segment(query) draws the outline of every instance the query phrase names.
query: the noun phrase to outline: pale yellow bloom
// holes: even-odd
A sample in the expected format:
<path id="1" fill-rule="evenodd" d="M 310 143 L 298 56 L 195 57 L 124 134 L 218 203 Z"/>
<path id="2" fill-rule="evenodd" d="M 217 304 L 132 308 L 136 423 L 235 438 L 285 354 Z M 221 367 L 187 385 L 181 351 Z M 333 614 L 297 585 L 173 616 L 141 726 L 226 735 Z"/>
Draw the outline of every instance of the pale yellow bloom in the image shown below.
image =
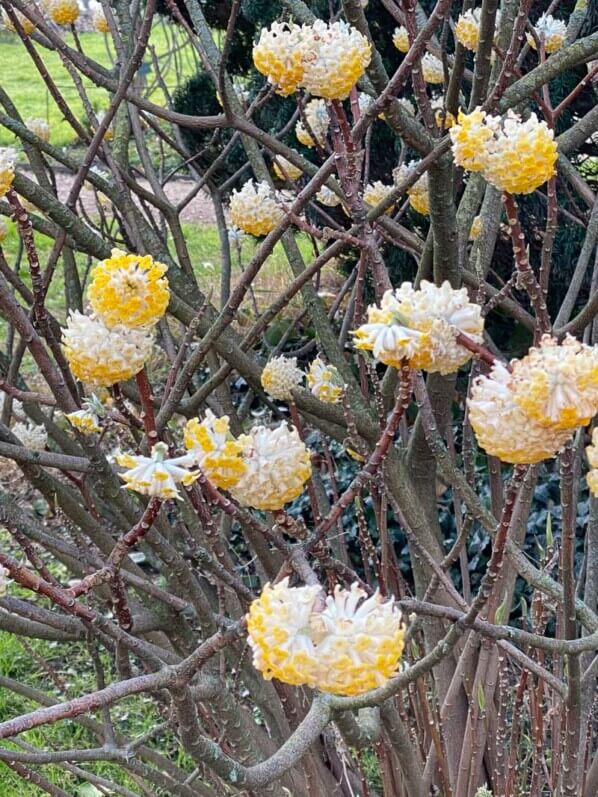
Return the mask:
<path id="1" fill-rule="evenodd" d="M 542 339 L 539 347 L 533 347 L 523 359 L 512 362 L 515 401 L 528 416 L 541 426 L 561 430 L 571 430 L 587 424 L 598 411 L 598 346 L 589 346 L 568 335 L 561 344 L 546 334 Z"/>
<path id="2" fill-rule="evenodd" d="M 50 136 L 50 128 L 48 122 L 42 118 L 34 118 L 32 117 L 27 119 L 25 123 L 27 128 L 39 138 L 48 143 Z"/>
<path id="3" fill-rule="evenodd" d="M 263 369 L 261 376 L 261 383 L 266 393 L 274 399 L 288 401 L 292 400 L 292 391 L 298 387 L 303 380 L 304 376 L 303 372 L 297 366 L 297 358 L 287 358 L 283 356 L 278 356 L 270 360 Z"/>
<path id="4" fill-rule="evenodd" d="M 293 182 L 299 179 L 303 174 L 302 170 L 280 155 L 277 155 L 273 161 L 273 168 L 276 175 L 279 179 Z"/>
<path id="5" fill-rule="evenodd" d="M 250 432 L 243 453 L 243 460 L 247 468 L 238 482 L 230 490 L 231 494 L 241 505 L 264 510 L 277 510 L 300 495 L 311 474 L 311 463 L 309 451 L 299 437 L 296 428 L 289 429 L 284 423 L 273 430 L 262 426 L 254 427 Z"/>
<path id="6" fill-rule="evenodd" d="M 97 32 L 104 33 L 104 34 L 109 33 L 109 26 L 100 2 L 94 2 L 90 4 L 90 9 L 92 17 L 92 23 Z"/>
<path id="7" fill-rule="evenodd" d="M 434 113 L 436 124 L 440 129 L 449 130 L 452 126 L 456 124 L 456 120 L 453 114 L 444 107 L 444 99 L 442 95 L 433 98 L 431 102 L 431 107 Z"/>
<path id="8" fill-rule="evenodd" d="M 304 49 L 304 58 L 305 68 L 301 84 L 304 89 L 314 96 L 329 99 L 343 99 L 347 97 L 351 89 L 363 75 L 371 59 L 371 46 L 366 37 L 357 30 L 343 21 L 328 24 L 322 20 L 316 20 L 313 24 L 311 38 L 307 38 Z"/>
<path id="9" fill-rule="evenodd" d="M 167 308 L 170 296 L 168 281 L 165 275 L 168 266 L 153 260 L 148 254 L 144 256 L 126 253 L 118 249 L 113 249 L 111 257 L 101 262 L 93 269 L 88 295 L 92 309 L 107 327 L 112 327 L 120 324 L 132 328 L 155 325 L 163 316 Z"/>
<path id="10" fill-rule="evenodd" d="M 478 43 L 480 20 L 480 9 L 471 9 L 460 15 L 455 26 L 455 35 L 457 40 L 467 49 L 475 52 Z"/>
<path id="11" fill-rule="evenodd" d="M 341 204 L 341 200 L 339 196 L 331 189 L 324 184 L 316 195 L 317 201 L 324 205 L 328 207 L 335 207 Z"/>
<path id="12" fill-rule="evenodd" d="M 555 19 L 552 15 L 543 13 L 534 26 L 535 32 L 539 40 L 544 42 L 544 46 L 546 54 L 551 54 L 561 49 L 564 45 L 567 31 L 567 26 L 564 21 Z M 534 38 L 529 32 L 526 36 L 528 44 L 532 49 L 536 50 L 536 43 Z"/>
<path id="13" fill-rule="evenodd" d="M 30 450 L 43 450 L 46 446 L 48 438 L 47 432 L 44 426 L 34 424 L 30 422 L 23 423 L 19 422 L 13 426 L 11 430 L 21 442 L 24 447 Z"/>
<path id="14" fill-rule="evenodd" d="M 35 29 L 36 25 L 23 14 L 15 8 L 13 10 L 24 32 L 28 37 Z M 3 19 L 5 29 L 11 32 L 17 32 L 11 20 L 5 13 Z"/>
<path id="15" fill-rule="evenodd" d="M 336 587 L 333 595 L 327 595 L 323 610 L 318 606 L 322 593 L 318 586 L 290 588 L 286 579 L 274 586 L 266 585 L 260 597 L 251 604 L 247 620 L 249 643 L 253 651 L 254 665 L 268 680 L 274 677 L 286 683 L 309 686 L 325 692 L 342 695 L 357 695 L 383 685 L 396 674 L 404 646 L 404 629 L 400 612 L 392 599 L 384 601 L 377 592 L 370 598 L 356 583 L 348 590 Z"/>
<path id="16" fill-rule="evenodd" d="M 326 140 L 330 123 L 330 119 L 324 100 L 315 98 L 311 100 L 306 104 L 304 113 L 307 124 L 319 144 L 323 146 Z M 297 123 L 295 129 L 296 136 L 301 143 L 308 147 L 315 147 L 315 142 L 301 119 Z"/>
<path id="17" fill-rule="evenodd" d="M 277 195 L 266 182 L 255 183 L 251 180 L 244 184 L 241 190 L 233 191 L 230 200 L 230 214 L 232 223 L 247 233 L 257 237 L 266 235 L 273 230 L 284 217 L 284 212 L 278 200 Z"/>
<path id="18" fill-rule="evenodd" d="M 151 457 L 122 454 L 115 457 L 116 463 L 128 469 L 125 473 L 119 474 L 120 478 L 124 480 L 126 489 L 137 492 L 143 495 L 165 499 L 181 498 L 177 487 L 179 483 L 189 487 L 198 477 L 200 472 L 187 470 L 194 458 L 188 455 L 167 460 L 168 446 L 161 442 L 152 447 Z"/>
<path id="19" fill-rule="evenodd" d="M 16 151 L 12 148 L 0 147 L 0 198 L 4 197 L 11 187 L 14 180 L 15 172 L 15 166 L 17 155 Z"/>
<path id="20" fill-rule="evenodd" d="M 368 322 L 352 333 L 356 340 L 356 348 L 372 351 L 373 356 L 385 364 L 398 367 L 405 362 L 411 367 L 444 374 L 455 372 L 472 358 L 472 352 L 457 342 L 457 335 L 460 331 L 478 344 L 483 341 L 483 320 L 479 306 L 469 301 L 466 289 L 453 289 L 447 281 L 438 286 L 423 280 L 419 290 L 414 289 L 411 283 L 406 282 L 394 291 L 388 291 L 384 294 L 380 308 L 373 306 L 368 307 Z"/>
<path id="21" fill-rule="evenodd" d="M 400 26 L 395 29 L 393 36 L 393 44 L 399 51 L 403 53 L 407 53 L 410 47 L 410 45 L 407 28 L 403 26 Z"/>
<path id="22" fill-rule="evenodd" d="M 79 8 L 77 0 L 54 0 L 49 6 L 48 10 L 51 18 L 57 25 L 66 26 L 73 25 L 77 20 L 79 16 Z"/>
<path id="23" fill-rule="evenodd" d="M 598 427 L 595 427 L 592 432 L 592 443 L 586 449 L 586 453 L 590 467 L 590 469 L 586 476 L 586 480 L 591 493 L 598 498 Z"/>
<path id="24" fill-rule="evenodd" d="M 418 212 L 423 215 L 429 215 L 429 197 L 428 176 L 425 172 L 407 191 L 410 205 Z M 393 170 L 393 178 L 396 186 L 400 184 L 411 175 L 414 169 L 418 164 L 418 161 L 411 161 Z"/>
<path id="25" fill-rule="evenodd" d="M 513 378 L 504 365 L 496 362 L 488 376 L 480 376 L 475 380 L 468 403 L 469 417 L 479 445 L 489 454 L 497 457 L 503 461 L 514 464 L 533 464 L 554 456 L 565 444 L 571 435 L 570 431 L 543 427 L 523 410 L 516 400 Z"/>
<path id="26" fill-rule="evenodd" d="M 242 454 L 248 438 L 243 436 L 236 441 L 230 430 L 230 421 L 228 416 L 216 417 L 208 408 L 203 422 L 196 418 L 189 420 L 185 426 L 184 437 L 184 442 L 187 449 L 194 457 L 195 461 L 209 480 L 216 486 L 222 489 L 227 489 L 236 484 L 247 468 L 242 458 Z"/>
<path id="27" fill-rule="evenodd" d="M 468 115 L 459 110 L 457 124 L 453 125 L 450 130 L 453 156 L 456 164 L 470 171 L 481 171 L 487 166 L 490 142 L 494 140 L 495 132 L 501 119 L 494 117 L 488 115 L 478 107 Z"/>
<path id="28" fill-rule="evenodd" d="M 316 357 L 311 363 L 307 377 L 309 387 L 313 395 L 321 401 L 325 403 L 336 403 L 340 401 L 342 397 L 344 389 L 344 382 L 337 368 L 332 365 L 326 365 L 320 357 Z"/>
<path id="29" fill-rule="evenodd" d="M 392 191 L 394 187 L 393 185 L 386 185 L 380 181 L 378 181 L 369 184 L 364 190 L 363 199 L 366 205 L 373 208 L 386 198 Z M 387 214 L 391 214 L 394 206 L 392 205 L 384 212 Z"/>
<path id="30" fill-rule="evenodd" d="M 109 386 L 121 381 L 128 380 L 140 372 L 151 355 L 154 341 L 153 336 L 144 329 L 132 329 L 122 326 L 108 328 L 98 319 L 74 311 L 69 317 L 66 327 L 63 331 L 63 349 L 74 375 L 79 379 L 92 385 Z"/>
<path id="31" fill-rule="evenodd" d="M 276 86 L 279 94 L 287 96 L 295 92 L 299 86 L 303 77 L 304 69 L 304 59 L 302 46 L 306 35 L 306 29 L 294 24 L 274 22 L 269 29 L 262 29 L 259 40 L 253 50 L 253 59 L 256 69 L 268 78 L 269 82 Z"/>
<path id="32" fill-rule="evenodd" d="M 469 240 L 476 240 L 480 235 L 482 231 L 482 220 L 480 214 L 474 217 L 472 222 L 469 234 Z"/>
<path id="33" fill-rule="evenodd" d="M 444 73 L 442 61 L 430 53 L 425 53 L 421 60 L 421 71 L 425 82 L 431 84 L 442 84 L 444 81 Z"/>
<path id="34" fill-rule="evenodd" d="M 99 424 L 99 420 L 96 414 L 89 409 L 84 409 L 66 414 L 65 416 L 73 427 L 83 434 L 88 435 L 101 432 L 101 428 Z"/>

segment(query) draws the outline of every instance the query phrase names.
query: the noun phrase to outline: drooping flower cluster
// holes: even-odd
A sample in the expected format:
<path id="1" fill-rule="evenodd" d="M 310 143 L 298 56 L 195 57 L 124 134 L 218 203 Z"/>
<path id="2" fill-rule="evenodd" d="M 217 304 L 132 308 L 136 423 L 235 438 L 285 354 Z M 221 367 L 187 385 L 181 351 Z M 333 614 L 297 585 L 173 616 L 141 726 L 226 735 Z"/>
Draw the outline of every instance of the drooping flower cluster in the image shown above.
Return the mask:
<path id="1" fill-rule="evenodd" d="M 472 358 L 472 352 L 458 342 L 458 334 L 463 333 L 477 343 L 481 344 L 484 324 L 479 306 L 469 301 L 466 289 L 453 289 L 446 280 L 440 287 L 424 280 L 419 290 L 414 289 L 411 283 L 406 282 L 394 291 L 387 291 L 384 295 L 380 307 L 372 306 L 368 307 L 368 322 L 353 332 L 356 348 L 371 351 L 376 359 L 390 366 L 399 367 L 405 362 L 411 367 L 444 374 L 455 372 Z"/>
<path id="2" fill-rule="evenodd" d="M 287 358 L 283 356 L 279 356 L 271 359 L 264 368 L 261 375 L 261 384 L 268 395 L 277 400 L 292 401 L 292 391 L 300 385 L 303 380 L 304 374 L 297 366 L 297 358 Z"/>
<path id="3" fill-rule="evenodd" d="M 586 449 L 586 453 L 590 469 L 586 476 L 588 487 L 593 495 L 598 497 L 598 426 L 592 430 L 592 443 Z"/>
<path id="4" fill-rule="evenodd" d="M 200 472 L 187 470 L 194 459 L 188 455 L 167 460 L 168 448 L 165 443 L 160 442 L 153 446 L 150 457 L 125 454 L 118 455 L 115 459 L 117 464 L 129 470 L 119 475 L 124 480 L 126 489 L 137 492 L 143 495 L 165 499 L 181 498 L 177 487 L 178 483 L 189 487 L 198 477 Z"/>
<path id="5" fill-rule="evenodd" d="M 509 110 L 504 120 L 488 115 L 479 108 L 467 115 L 460 113 L 458 121 L 450 130 L 454 158 L 457 164 L 470 171 L 481 171 L 486 180 L 499 189 L 514 194 L 532 192 L 554 175 L 557 156 L 557 147 L 553 131 L 532 112 L 525 122 L 516 114 Z"/>
<path id="6" fill-rule="evenodd" d="M 185 427 L 184 436 L 184 442 L 185 446 L 208 479 L 216 486 L 222 489 L 228 489 L 237 483 L 242 474 L 246 471 L 246 466 L 243 460 L 242 455 L 249 438 L 245 435 L 236 440 L 230 431 L 230 423 L 228 415 L 217 418 L 208 408 L 203 422 L 196 418 L 188 421 Z"/>
<path id="7" fill-rule="evenodd" d="M 98 319 L 84 315 L 76 311 L 69 316 L 66 327 L 63 331 L 63 348 L 74 375 L 80 380 L 94 385 L 106 387 L 131 378 L 141 371 L 152 352 L 154 340 L 153 334 L 144 328 L 133 329 L 120 325 L 108 328 Z"/>
<path id="8" fill-rule="evenodd" d="M 45 142 L 49 141 L 50 135 L 50 130 L 48 122 L 41 118 L 28 118 L 25 123 L 27 128 L 39 138 Z"/>
<path id="9" fill-rule="evenodd" d="M 23 423 L 19 422 L 13 426 L 12 431 L 20 441 L 25 448 L 32 450 L 43 450 L 46 446 L 48 438 L 47 432 L 44 426 L 34 424 L 30 422 Z"/>
<path id="10" fill-rule="evenodd" d="M 92 309 L 105 325 L 110 328 L 121 324 L 130 328 L 153 326 L 162 318 L 168 305 L 170 294 L 166 276 L 167 266 L 154 260 L 148 255 L 144 256 L 126 253 L 118 249 L 113 249 L 111 257 L 101 262 L 93 269 L 88 295 Z"/>
<path id="11" fill-rule="evenodd" d="M 284 213 L 277 196 L 266 182 L 255 183 L 251 180 L 244 184 L 240 190 L 233 190 L 230 201 L 230 214 L 232 223 L 247 233 L 258 237 L 266 235 L 273 230 L 284 217 Z"/>
<path id="12" fill-rule="evenodd" d="M 65 415 L 70 424 L 83 435 L 88 435 L 101 432 L 101 428 L 99 424 L 99 420 L 96 414 L 91 409 L 83 409 Z"/>
<path id="13" fill-rule="evenodd" d="M 15 150 L 10 148 L 0 147 L 0 198 L 4 197 L 11 187 L 14 180 L 15 173 L 14 170 L 17 154 Z"/>
<path id="14" fill-rule="evenodd" d="M 455 37 L 466 49 L 475 52 L 477 48 L 479 38 L 481 19 L 481 8 L 473 8 L 460 15 L 455 26 Z M 495 26 L 497 29 L 500 21 L 500 11 L 497 11 L 495 21 Z"/>
<path id="15" fill-rule="evenodd" d="M 567 31 L 567 26 L 564 21 L 555 19 L 552 15 L 543 13 L 534 26 L 534 30 L 539 40 L 544 43 L 545 53 L 551 54 L 561 49 L 564 45 Z M 535 50 L 537 46 L 534 37 L 528 32 L 526 36 L 529 46 Z"/>
<path id="16" fill-rule="evenodd" d="M 253 664 L 267 680 L 274 678 L 293 685 L 305 685 L 325 692 L 342 695 L 357 695 L 383 685 L 396 674 L 404 646 L 404 628 L 401 615 L 392 598 L 385 602 L 377 592 L 370 598 L 356 583 L 348 590 L 336 587 L 333 595 L 327 595 L 323 609 L 319 606 L 323 594 L 319 586 L 288 587 L 288 578 L 275 585 L 267 584 L 260 597 L 251 604 L 247 620 L 248 640 L 253 652 Z"/>
<path id="17" fill-rule="evenodd" d="M 578 427 L 587 424 L 598 411 L 598 347 L 590 347 L 568 336 L 561 345 L 547 334 L 525 357 L 511 362 L 511 373 L 502 365 L 496 364 L 488 376 L 481 376 L 475 382 L 469 402 L 469 415 L 479 443 L 486 451 L 507 462 L 531 464 L 553 456 L 560 450 Z"/>
<path id="18" fill-rule="evenodd" d="M 284 423 L 273 430 L 262 426 L 254 427 L 244 441 L 243 462 L 247 467 L 238 482 L 230 488 L 231 495 L 242 505 L 264 510 L 277 510 L 301 494 L 305 483 L 311 475 L 311 462 L 309 452 L 295 428 L 289 429 Z"/>
<path id="19" fill-rule="evenodd" d="M 386 185 L 380 181 L 377 181 L 366 186 L 364 190 L 363 197 L 364 203 L 370 207 L 374 207 L 384 200 L 390 194 L 394 187 L 393 185 Z M 392 205 L 385 211 L 386 215 L 392 213 L 393 207 Z"/>
<path id="20" fill-rule="evenodd" d="M 273 160 L 273 165 L 274 171 L 277 177 L 282 180 L 297 181 L 303 174 L 302 170 L 283 157 L 279 155 Z"/>
<path id="21" fill-rule="evenodd" d="M 425 82 L 431 84 L 442 84 L 444 81 L 444 73 L 442 61 L 432 54 L 430 53 L 425 53 L 421 60 L 421 71 Z"/>
<path id="22" fill-rule="evenodd" d="M 311 25 L 301 25 L 274 22 L 270 29 L 263 29 L 260 38 L 253 51 L 254 64 L 259 71 L 268 77 L 269 82 L 276 86 L 278 93 L 287 96 L 302 87 L 315 97 L 330 99 L 344 99 L 365 71 L 371 59 L 371 47 L 366 37 L 343 21 L 328 24 L 322 20 L 317 20 Z"/>
<path id="23" fill-rule="evenodd" d="M 403 26 L 399 26 L 394 31 L 392 40 L 394 45 L 399 51 L 403 53 L 407 53 L 410 47 L 409 37 L 407 29 Z"/>
<path id="24" fill-rule="evenodd" d="M 79 6 L 77 0 L 51 0 L 47 7 L 48 12 L 51 18 L 57 25 L 66 26 L 73 25 L 77 20 L 79 16 Z"/>
<path id="25" fill-rule="evenodd" d="M 295 131 L 297 138 L 301 143 L 310 148 L 315 146 L 313 135 L 318 143 L 323 146 L 326 140 L 330 123 L 330 118 L 327 111 L 325 101 L 321 99 L 312 99 L 306 104 L 304 113 L 307 124 L 306 126 L 301 119 L 296 123 Z"/>
<path id="26" fill-rule="evenodd" d="M 410 205 L 419 213 L 423 215 L 429 215 L 429 197 L 428 174 L 426 172 L 412 185 L 407 190 Z M 395 185 L 399 185 L 412 174 L 413 170 L 419 163 L 415 161 L 412 161 L 407 164 L 403 164 L 399 167 L 393 170 L 393 177 Z"/>
<path id="27" fill-rule="evenodd" d="M 321 401 L 325 403 L 336 403 L 340 401 L 342 397 L 344 389 L 344 382 L 337 368 L 331 364 L 326 365 L 319 356 L 311 362 L 307 377 L 308 384 L 313 395 Z"/>

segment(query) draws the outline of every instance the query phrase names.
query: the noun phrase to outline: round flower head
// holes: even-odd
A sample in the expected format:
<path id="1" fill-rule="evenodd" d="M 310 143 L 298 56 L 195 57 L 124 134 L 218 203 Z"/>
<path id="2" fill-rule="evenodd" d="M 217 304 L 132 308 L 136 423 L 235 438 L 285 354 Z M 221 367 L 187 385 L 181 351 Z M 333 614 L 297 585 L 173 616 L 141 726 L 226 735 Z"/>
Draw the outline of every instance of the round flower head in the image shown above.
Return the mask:
<path id="1" fill-rule="evenodd" d="M 489 116 L 479 108 L 468 114 L 459 111 L 457 124 L 452 126 L 449 133 L 452 143 L 453 156 L 456 164 L 470 171 L 482 171 L 487 165 L 490 142 L 494 141 L 494 135 L 500 121 L 498 117 Z"/>
<path id="2" fill-rule="evenodd" d="M 78 431 L 84 435 L 88 435 L 101 432 L 101 428 L 99 424 L 99 420 L 96 414 L 89 409 L 83 409 L 78 411 L 67 414 L 65 416 L 73 427 Z"/>
<path id="3" fill-rule="evenodd" d="M 404 627 L 393 600 L 383 601 L 377 593 L 368 599 L 356 583 L 348 590 L 336 586 L 334 596 L 328 596 L 323 610 L 319 606 L 321 591 L 318 586 L 288 588 L 288 578 L 273 587 L 268 584 L 259 598 L 251 604 L 247 620 L 249 643 L 253 651 L 254 665 L 268 680 L 274 677 L 286 683 L 308 686 L 326 692 L 343 695 L 356 695 L 381 686 L 396 673 L 404 645 Z"/>
<path id="4" fill-rule="evenodd" d="M 48 437 L 47 432 L 44 426 L 33 424 L 29 422 L 23 423 L 19 422 L 13 426 L 11 430 L 21 442 L 24 447 L 30 450 L 43 450 L 46 446 Z"/>
<path id="5" fill-rule="evenodd" d="M 488 376 L 480 376 L 475 380 L 468 403 L 469 417 L 479 445 L 489 454 L 497 457 L 503 461 L 514 464 L 533 464 L 554 456 L 566 444 L 571 432 L 542 427 L 525 412 L 516 401 L 512 376 L 503 364 L 496 363 Z"/>
<path id="6" fill-rule="evenodd" d="M 444 81 L 444 72 L 442 62 L 435 56 L 430 53 L 425 53 L 421 60 L 421 71 L 425 82 L 431 84 L 442 84 Z"/>
<path id="7" fill-rule="evenodd" d="M 27 17 L 15 8 L 14 7 L 13 11 L 24 33 L 28 36 L 32 34 L 36 27 L 34 23 Z M 15 25 L 14 27 L 12 20 L 5 13 L 3 19 L 5 29 L 12 32 L 16 32 Z"/>
<path id="8" fill-rule="evenodd" d="M 264 510 L 277 510 L 301 494 L 305 483 L 311 475 L 311 464 L 309 451 L 299 437 L 296 428 L 289 429 L 284 423 L 273 430 L 262 426 L 255 427 L 251 430 L 243 454 L 246 470 L 235 486 L 230 489 L 231 494 L 241 505 Z"/>
<path id="9" fill-rule="evenodd" d="M 586 476 L 586 480 L 591 493 L 596 497 L 598 497 L 598 428 L 594 428 L 592 432 L 592 444 L 586 448 L 586 453 L 590 467 L 590 469 Z"/>
<path id="10" fill-rule="evenodd" d="M 394 31 L 392 40 L 394 45 L 399 51 L 403 53 L 407 53 L 410 47 L 409 37 L 407 29 L 403 26 L 399 26 Z"/>
<path id="11" fill-rule="evenodd" d="M 381 181 L 377 181 L 369 184 L 364 190 L 363 199 L 366 205 L 370 207 L 374 207 L 384 200 L 393 189 L 394 185 L 384 185 Z M 391 214 L 393 210 L 393 204 L 384 212 L 387 214 Z"/>
<path id="12" fill-rule="evenodd" d="M 63 348 L 73 374 L 82 381 L 99 386 L 110 386 L 120 381 L 128 380 L 140 372 L 151 355 L 153 347 L 153 336 L 144 329 L 132 329 L 122 326 L 108 328 L 99 320 L 74 311 L 68 318 L 67 325 L 63 332 Z"/>
<path id="13" fill-rule="evenodd" d="M 307 377 L 309 387 L 313 395 L 321 401 L 325 403 L 336 403 L 340 401 L 342 397 L 344 389 L 344 384 L 341 376 L 337 368 L 332 365 L 327 365 L 322 361 L 320 357 L 316 357 L 311 363 Z"/>
<path id="14" fill-rule="evenodd" d="M 230 214 L 232 223 L 247 233 L 257 237 L 266 235 L 273 230 L 284 217 L 284 212 L 277 200 L 277 196 L 266 182 L 255 183 L 251 180 L 244 184 L 241 190 L 232 192 L 230 203 Z"/>
<path id="15" fill-rule="evenodd" d="M 311 37 L 306 40 L 304 50 L 304 73 L 301 82 L 302 87 L 314 96 L 329 99 L 345 99 L 352 88 L 363 75 L 371 59 L 371 46 L 366 37 L 343 21 L 328 24 L 322 20 L 316 20 L 312 26 Z"/>
<path id="16" fill-rule="evenodd" d="M 281 180 L 294 182 L 300 178 L 303 173 L 301 169 L 297 167 L 285 158 L 279 155 L 273 160 L 273 168 L 276 175 Z"/>
<path id="17" fill-rule="evenodd" d="M 512 363 L 515 401 L 527 415 L 540 425 L 551 429 L 570 430 L 586 425 L 598 411 L 598 346 L 587 346 L 568 335 L 561 345 L 555 339 L 545 334 L 538 347 L 532 348 L 525 357 Z"/>
<path id="18" fill-rule="evenodd" d="M 268 395 L 274 399 L 288 401 L 292 400 L 292 390 L 298 387 L 303 380 L 304 374 L 297 366 L 297 359 L 280 356 L 272 359 L 267 363 L 262 372 L 261 379 L 262 386 Z"/>
<path id="19" fill-rule="evenodd" d="M 109 26 L 100 2 L 93 2 L 89 4 L 92 17 L 92 24 L 96 31 L 104 34 L 109 33 Z"/>
<path id="20" fill-rule="evenodd" d="M 293 24 L 273 22 L 270 29 L 262 29 L 258 43 L 253 47 L 253 59 L 256 69 L 268 78 L 269 82 L 277 87 L 277 92 L 283 96 L 288 96 L 296 91 L 303 77 L 304 69 L 303 45 L 306 34 L 305 28 Z"/>
<path id="21" fill-rule="evenodd" d="M 454 372 L 471 359 L 472 353 L 457 342 L 457 334 L 461 332 L 481 344 L 484 324 L 479 306 L 470 302 L 466 289 L 453 289 L 446 280 L 440 287 L 423 280 L 419 290 L 414 289 L 411 283 L 406 282 L 394 291 L 388 291 L 384 294 L 380 308 L 373 306 L 368 309 L 368 322 L 353 333 L 356 339 L 356 348 L 370 350 L 375 358 L 388 365 L 398 367 L 405 361 L 412 367 L 445 374 Z"/>
<path id="22" fill-rule="evenodd" d="M 267 681 L 275 677 L 280 681 L 293 685 L 306 685 L 315 689 L 322 672 L 310 634 L 310 618 L 321 590 L 319 586 L 288 587 L 289 578 L 284 579 L 274 586 L 266 584 L 259 598 L 252 602 L 247 618 L 248 641 L 253 653 L 253 663 Z"/>
<path id="23" fill-rule="evenodd" d="M 26 121 L 26 127 L 39 138 L 45 142 L 49 141 L 50 135 L 50 130 L 48 122 L 42 118 L 28 118 Z"/>
<path id="24" fill-rule="evenodd" d="M 0 242 L 4 240 L 5 240 L 8 235 L 8 226 L 4 220 L 0 218 Z"/>
<path id="25" fill-rule="evenodd" d="M 482 231 L 482 220 L 480 214 L 474 217 L 472 222 L 469 234 L 469 240 L 475 241 L 480 235 Z"/>
<path id="26" fill-rule="evenodd" d="M 543 13 L 534 26 L 534 30 L 539 40 L 544 42 L 544 46 L 546 54 L 551 54 L 561 49 L 564 45 L 567 31 L 567 26 L 564 21 L 555 19 L 552 15 Z M 535 40 L 531 33 L 526 34 L 527 41 L 530 47 L 535 50 L 537 45 Z"/>
<path id="27" fill-rule="evenodd" d="M 311 100 L 306 104 L 304 113 L 306 122 L 309 127 L 309 131 L 301 119 L 297 123 L 295 129 L 296 136 L 301 143 L 308 147 L 314 147 L 315 143 L 311 133 L 322 147 L 326 141 L 330 123 L 330 119 L 324 100 L 315 98 Z"/>
<path id="28" fill-rule="evenodd" d="M 57 25 L 65 26 L 72 25 L 76 22 L 79 16 L 79 8 L 77 0 L 54 0 L 49 6 L 48 10 L 51 18 Z"/>
<path id="29" fill-rule="evenodd" d="M 455 26 L 455 35 L 457 40 L 467 49 L 476 52 L 479 37 L 480 15 L 480 9 L 470 9 L 460 15 Z"/>
<path id="30" fill-rule="evenodd" d="M 15 150 L 10 148 L 0 147 L 0 198 L 4 197 L 12 186 L 15 174 L 14 170 L 17 154 Z"/>
<path id="31" fill-rule="evenodd" d="M 341 204 L 341 200 L 339 196 L 331 189 L 324 184 L 316 195 L 317 201 L 324 205 L 328 207 L 335 207 Z"/>
<path id="32" fill-rule="evenodd" d="M 165 313 L 170 297 L 167 278 L 164 276 L 168 266 L 153 260 L 151 256 L 128 254 L 118 249 L 113 249 L 111 257 L 101 262 L 93 269 L 88 295 L 92 309 L 109 328 L 120 324 L 132 328 L 155 325 Z"/>
<path id="33" fill-rule="evenodd" d="M 192 484 L 199 476 L 199 471 L 189 471 L 188 467 L 192 464 L 193 458 L 188 455 L 167 460 L 168 446 L 161 442 L 153 446 L 151 453 L 151 457 L 122 454 L 115 457 L 117 464 L 128 469 L 125 473 L 119 474 L 125 483 L 125 488 L 151 497 L 158 497 L 164 499 L 181 498 L 180 494 L 177 488 L 177 484 L 181 483 L 185 486 Z"/>
<path id="34" fill-rule="evenodd" d="M 554 131 L 548 128 L 546 122 L 538 120 L 535 112 L 523 123 L 519 116 L 509 111 L 494 141 L 490 143 L 487 159 L 484 169 L 484 178 L 497 188 L 508 193 L 519 194 L 531 193 L 555 174 L 555 167 L 557 159 L 557 146 L 554 136 Z"/>
<path id="35" fill-rule="evenodd" d="M 236 441 L 230 431 L 229 416 L 223 416 L 218 418 L 208 409 L 204 420 L 200 422 L 197 418 L 189 420 L 185 426 L 184 437 L 184 442 L 187 449 L 194 457 L 195 461 L 209 480 L 216 486 L 222 489 L 227 489 L 236 484 L 246 469 L 242 456 L 247 438 L 244 436 Z"/>

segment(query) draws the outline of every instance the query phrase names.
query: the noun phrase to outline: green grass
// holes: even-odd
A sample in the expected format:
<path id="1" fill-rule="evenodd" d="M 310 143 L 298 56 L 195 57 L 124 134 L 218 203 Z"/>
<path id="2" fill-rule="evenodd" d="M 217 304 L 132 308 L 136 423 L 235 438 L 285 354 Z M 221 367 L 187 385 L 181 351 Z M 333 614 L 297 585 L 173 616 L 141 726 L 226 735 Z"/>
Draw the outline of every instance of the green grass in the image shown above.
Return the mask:
<path id="1" fill-rule="evenodd" d="M 16 34 L 0 30 L 0 50 L 2 54 L 2 87 L 9 95 L 24 119 L 38 117 L 45 119 L 50 125 L 50 142 L 57 146 L 65 146 L 73 143 L 75 135 L 50 95 L 33 62 Z M 155 50 L 167 88 L 172 90 L 197 69 L 196 57 L 192 46 L 183 42 L 181 31 L 158 20 L 151 31 L 150 44 Z M 85 121 L 82 102 L 72 81 L 57 53 L 35 45 L 48 71 L 70 108 L 78 119 Z M 113 46 L 104 34 L 89 32 L 79 34 L 83 52 L 92 59 L 106 66 L 112 66 Z M 83 82 L 94 110 L 101 111 L 108 107 L 109 94 L 84 77 Z M 154 76 L 151 68 L 146 77 L 148 92 L 153 102 L 163 104 L 164 98 L 162 91 L 154 86 Z M 0 146 L 15 145 L 13 134 L 0 126 Z M 74 46 L 72 34 L 66 34 L 65 38 L 70 46 Z M 147 53 L 145 59 L 146 66 L 151 67 L 151 55 Z"/>

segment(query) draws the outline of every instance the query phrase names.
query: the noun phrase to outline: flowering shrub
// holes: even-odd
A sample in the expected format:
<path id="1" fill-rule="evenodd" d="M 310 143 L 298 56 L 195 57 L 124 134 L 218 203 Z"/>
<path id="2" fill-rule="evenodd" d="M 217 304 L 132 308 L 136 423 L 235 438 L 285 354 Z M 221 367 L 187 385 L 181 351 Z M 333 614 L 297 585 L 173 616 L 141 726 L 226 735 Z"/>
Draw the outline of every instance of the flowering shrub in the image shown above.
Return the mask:
<path id="1" fill-rule="evenodd" d="M 47 110 L 27 108 L 7 78 L 0 101 L 0 313 L 4 331 L 0 361 L 0 644 L 18 639 L 30 660 L 24 672 L 1 655 L 0 767 L 15 795 L 27 792 L 196 795 L 375 795 L 379 796 L 596 794 L 598 755 L 594 723 L 598 513 L 598 371 L 595 187 L 591 181 L 596 129 L 594 66 L 598 50 L 591 9 L 530 4 L 388 3 L 354 1 L 94 3 L 2 0 L 2 49 L 31 60 Z M 180 85 L 195 68 L 193 103 Z"/>

